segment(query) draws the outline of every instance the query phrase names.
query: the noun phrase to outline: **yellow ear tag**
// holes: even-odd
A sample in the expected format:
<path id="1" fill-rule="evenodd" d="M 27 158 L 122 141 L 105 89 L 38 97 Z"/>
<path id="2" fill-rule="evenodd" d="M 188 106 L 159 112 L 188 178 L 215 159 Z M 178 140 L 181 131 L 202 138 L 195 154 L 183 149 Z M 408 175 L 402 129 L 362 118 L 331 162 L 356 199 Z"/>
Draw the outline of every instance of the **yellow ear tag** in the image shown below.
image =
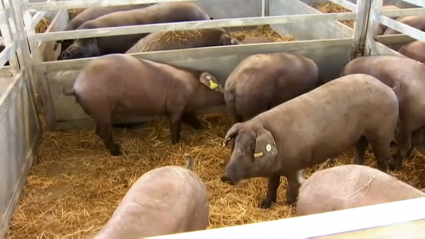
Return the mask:
<path id="1" fill-rule="evenodd" d="M 255 153 L 254 156 L 256 158 L 261 157 L 265 154 L 262 152 L 257 152 L 259 153 Z"/>
<path id="2" fill-rule="evenodd" d="M 211 80 L 210 79 L 209 84 L 210 89 L 216 89 L 218 86 L 218 84 L 217 84 Z"/>

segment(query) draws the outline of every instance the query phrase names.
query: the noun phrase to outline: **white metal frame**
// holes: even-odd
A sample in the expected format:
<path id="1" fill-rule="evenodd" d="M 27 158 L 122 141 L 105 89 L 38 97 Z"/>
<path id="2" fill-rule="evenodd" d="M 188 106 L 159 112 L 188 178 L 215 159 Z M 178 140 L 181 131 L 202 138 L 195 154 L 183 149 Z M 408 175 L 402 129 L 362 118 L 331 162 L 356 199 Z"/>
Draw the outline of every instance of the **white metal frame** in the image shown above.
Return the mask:
<path id="1" fill-rule="evenodd" d="M 1 187 L 2 199 L 2 212 L 0 220 L 0 238 L 4 235 L 18 201 L 19 196 L 22 190 L 28 173 L 30 169 L 36 153 L 35 151 L 42 131 L 39 119 L 39 114 L 33 91 L 31 79 L 33 79 L 32 70 L 27 66 L 30 66 L 29 52 L 26 35 L 23 29 L 23 24 L 16 15 L 18 3 L 14 0 L 0 0 L 0 27 L 3 37 L 5 48 L 0 54 L 0 65 L 2 76 L 7 76 L 3 70 L 10 71 L 10 81 L 7 87 L 0 96 L 0 128 L 7 131 L 5 135 L 3 130 L 1 138 L 16 143 L 8 146 L 0 145 L 0 164 L 7 166 L 0 168 L 0 180 L 11 183 L 11 185 L 2 185 L 6 187 Z M 10 125 L 17 128 L 9 128 L 5 129 L 3 125 Z M 3 65 L 9 60 L 9 68 Z M 10 124 L 2 124 L 9 123 L 13 119 L 17 121 Z M 34 122 L 29 122 L 32 118 L 35 122 L 35 128 L 33 128 Z M 5 198 L 7 205 L 3 205 L 4 201 Z M 10 176 L 6 181 L 6 176 Z"/>
<path id="2" fill-rule="evenodd" d="M 404 1 L 422 7 L 420 8 L 382 11 L 382 0 L 372 0 L 372 2 L 368 26 L 368 33 L 366 39 L 366 43 L 365 54 L 368 55 L 374 54 L 381 55 L 392 55 L 404 57 L 403 55 L 389 48 L 384 44 L 392 44 L 407 43 L 413 40 L 420 40 L 425 41 L 425 33 L 412 27 L 390 18 L 391 17 L 415 15 L 420 15 L 425 14 L 425 0 L 402 0 Z M 377 36 L 377 26 L 381 24 L 401 32 L 401 34 L 388 35 L 384 36 Z"/>
<path id="3" fill-rule="evenodd" d="M 144 238 L 167 239 L 188 239 L 211 238 L 258 238 L 279 239 L 283 238 L 298 239 L 314 238 L 323 236 L 379 227 L 420 220 L 425 220 L 425 212 L 419 209 L 425 208 L 425 198 L 413 199 L 349 209 L 343 210 L 297 217 L 272 221 L 249 224 L 222 228 L 191 232 Z M 374 233 L 373 237 L 379 236 Z M 424 234 L 422 238 L 425 238 Z"/>
<path id="4" fill-rule="evenodd" d="M 22 2 L 20 7 L 24 17 L 29 44 L 31 49 L 32 59 L 32 65 L 46 112 L 46 116 L 49 126 L 52 127 L 56 122 L 53 105 L 46 77 L 46 73 L 53 69 L 67 70 L 80 68 L 93 58 L 80 59 L 63 61 L 42 62 L 37 46 L 40 42 L 47 41 L 81 38 L 112 36 L 143 33 L 162 31 L 197 29 L 216 27 L 235 27 L 270 24 L 299 23 L 325 21 L 350 20 L 355 19 L 357 23 L 364 23 L 368 17 L 356 12 L 324 14 L 304 14 L 281 16 L 268 16 L 267 0 L 262 0 L 262 13 L 263 17 L 252 17 L 208 20 L 206 21 L 184 22 L 157 24 L 149 24 L 141 26 L 132 26 L 73 31 L 73 35 L 65 31 L 36 34 L 33 28 L 35 25 L 30 15 L 30 11 L 43 11 L 69 9 L 108 6 L 113 6 L 133 4 L 188 1 L 189 0 L 123 0 L 119 1 L 109 0 L 90 0 L 88 1 L 77 0 L 73 1 L 54 1 L 39 3 Z M 365 24 L 358 24 L 360 25 L 356 30 L 354 36 L 349 38 L 313 40 L 309 41 L 281 42 L 269 44 L 263 43 L 247 46 L 242 45 L 236 46 L 226 46 L 190 49 L 173 51 L 131 54 L 136 57 L 141 57 L 152 60 L 160 56 L 170 58 L 176 57 L 183 58 L 193 54 L 198 56 L 210 54 L 220 55 L 253 53 L 251 54 L 268 52 L 272 49 L 294 49 L 294 47 L 301 49 L 307 49 L 313 46 L 317 48 L 324 47 L 330 44 L 338 44 L 339 41 L 349 45 L 358 50 L 358 45 L 366 31 Z M 364 9 L 365 4 L 359 4 L 355 6 L 342 0 L 343 4 L 353 9 L 355 7 Z M 364 0 L 359 3 L 364 3 L 371 0 Z M 363 27 L 364 31 L 358 31 Z"/>

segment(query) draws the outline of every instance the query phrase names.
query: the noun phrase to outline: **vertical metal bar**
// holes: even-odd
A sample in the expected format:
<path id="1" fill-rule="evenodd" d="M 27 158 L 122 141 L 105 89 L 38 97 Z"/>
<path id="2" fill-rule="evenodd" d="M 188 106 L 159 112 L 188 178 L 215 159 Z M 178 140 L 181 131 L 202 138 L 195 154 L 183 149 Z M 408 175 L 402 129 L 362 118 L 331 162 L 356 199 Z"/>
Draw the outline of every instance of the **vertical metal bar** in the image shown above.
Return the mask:
<path id="1" fill-rule="evenodd" d="M 370 9 L 369 10 L 369 14 L 370 14 L 367 32 L 365 47 L 364 51 L 364 55 L 371 55 L 372 46 L 375 42 L 375 40 L 377 36 L 377 30 L 379 25 L 378 16 L 381 15 L 382 10 L 383 0 L 372 0 Z"/>
<path id="2" fill-rule="evenodd" d="M 266 16 L 270 16 L 269 10 L 270 8 L 270 1 L 268 0 L 264 0 L 264 15 Z"/>
<path id="3" fill-rule="evenodd" d="M 22 32 L 27 33 L 26 37 L 28 41 L 25 47 L 28 53 L 31 57 L 31 61 L 27 61 L 27 65 L 28 69 L 32 69 L 32 74 L 31 78 L 34 79 L 34 83 L 37 88 L 37 91 L 41 97 L 47 122 L 50 128 L 55 122 L 55 115 L 50 90 L 47 79 L 47 75 L 44 69 L 41 64 L 42 60 L 37 41 L 35 39 L 35 27 L 31 25 L 33 20 L 29 9 L 25 8 L 27 10 L 21 11 L 16 11 L 17 18 L 22 20 L 20 25 Z M 22 2 L 21 6 L 28 3 L 29 2 Z"/>
<path id="4" fill-rule="evenodd" d="M 20 1 L 14 0 L 10 0 L 10 8 L 13 13 L 15 24 L 16 34 L 20 51 L 18 55 L 19 60 L 21 63 L 21 69 L 23 69 L 25 74 L 24 79 L 26 82 L 26 86 L 29 93 L 30 100 L 33 108 L 36 115 L 36 123 L 40 130 L 42 129 L 41 124 L 39 117 L 40 116 L 40 112 L 34 93 L 35 93 L 34 89 L 37 85 L 36 79 L 34 75 L 30 57 L 30 51 L 28 47 L 28 44 L 23 21 L 22 20 L 22 15 L 20 9 Z"/>
<path id="5" fill-rule="evenodd" d="M 352 53 L 350 56 L 350 60 L 351 60 L 362 55 L 364 51 L 365 41 L 366 39 L 368 22 L 371 3 L 372 0 L 358 0 L 357 5 L 357 14 L 354 31 L 353 42 L 353 48 Z"/>
<path id="6" fill-rule="evenodd" d="M 261 16 L 264 17 L 265 15 L 265 0 L 261 0 Z"/>

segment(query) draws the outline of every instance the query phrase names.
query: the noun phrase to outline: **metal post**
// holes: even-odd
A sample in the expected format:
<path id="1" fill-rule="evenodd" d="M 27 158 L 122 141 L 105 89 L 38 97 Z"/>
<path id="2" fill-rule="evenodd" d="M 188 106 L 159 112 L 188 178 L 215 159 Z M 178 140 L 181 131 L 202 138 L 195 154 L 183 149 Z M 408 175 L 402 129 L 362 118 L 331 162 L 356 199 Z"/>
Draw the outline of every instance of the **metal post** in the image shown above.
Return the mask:
<path id="1" fill-rule="evenodd" d="M 372 0 L 370 9 L 369 10 L 369 14 L 370 14 L 367 32 L 366 40 L 365 44 L 364 55 L 371 55 L 371 45 L 375 40 L 377 36 L 377 30 L 379 23 L 377 20 L 382 11 L 383 0 Z"/>
<path id="2" fill-rule="evenodd" d="M 357 14 L 355 26 L 354 30 L 353 49 L 350 59 L 351 60 L 357 57 L 359 57 L 363 55 L 365 43 L 368 31 L 367 31 L 369 16 L 369 11 L 371 4 L 371 0 L 358 0 L 357 5 Z"/>
<path id="3" fill-rule="evenodd" d="M 262 0 L 261 3 L 262 3 L 261 10 L 262 17 L 267 16 L 269 16 L 269 0 Z"/>
<path id="4" fill-rule="evenodd" d="M 41 97 L 48 126 L 50 127 L 54 124 L 55 120 L 55 115 L 47 80 L 46 73 L 43 69 L 41 64 L 42 60 L 37 41 L 35 39 L 36 32 L 35 31 L 35 27 L 32 23 L 33 20 L 29 9 L 25 8 L 23 12 L 19 9 L 15 12 L 17 19 L 21 19 L 20 23 L 20 30 L 28 35 L 25 36 L 29 43 L 24 45 L 27 53 L 31 56 L 31 60 L 27 62 L 27 68 L 32 70 L 32 78 L 37 91 Z M 21 2 L 20 7 L 28 2 Z"/>
<path id="5" fill-rule="evenodd" d="M 34 88 L 38 85 L 35 76 L 34 78 L 33 70 L 31 62 L 31 59 L 29 59 L 30 53 L 28 46 L 27 38 L 25 32 L 24 25 L 22 21 L 22 17 L 21 12 L 19 6 L 20 6 L 19 1 L 14 0 L 10 0 L 10 6 L 11 14 L 13 14 L 14 18 L 17 40 L 19 46 L 18 57 L 21 64 L 21 70 L 22 68 L 27 76 L 23 78 L 26 80 L 26 85 L 29 95 L 31 103 L 36 115 L 36 121 L 39 128 L 42 129 L 41 122 L 39 118 L 40 112 L 34 93 L 35 93 Z"/>

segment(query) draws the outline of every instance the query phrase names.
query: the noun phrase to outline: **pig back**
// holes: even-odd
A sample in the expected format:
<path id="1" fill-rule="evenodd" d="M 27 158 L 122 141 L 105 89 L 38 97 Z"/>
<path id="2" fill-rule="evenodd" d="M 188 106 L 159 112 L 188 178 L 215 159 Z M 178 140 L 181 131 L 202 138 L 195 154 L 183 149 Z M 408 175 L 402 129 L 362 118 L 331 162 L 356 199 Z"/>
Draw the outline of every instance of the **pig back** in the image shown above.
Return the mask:
<path id="1" fill-rule="evenodd" d="M 80 26 L 79 29 L 88 29 L 108 27 L 114 27 L 136 25 L 184 21 L 209 20 L 209 16 L 200 7 L 193 3 L 189 2 L 167 2 L 165 3 L 159 3 L 140 9 L 136 9 L 125 11 L 114 12 L 85 23 Z M 148 35 L 148 33 L 142 33 L 140 34 L 135 34 L 97 38 L 98 44 L 103 54 L 120 53 L 124 53 L 132 47 L 139 40 Z"/>
<path id="2" fill-rule="evenodd" d="M 402 54 L 404 54 L 403 55 L 412 59 L 418 61 L 422 63 L 425 63 L 425 43 L 421 41 L 414 41 L 414 42 L 407 44 L 402 47 L 397 51 Z"/>
<path id="3" fill-rule="evenodd" d="M 288 173 L 294 170 L 299 170 L 323 162 L 325 158 L 335 157 L 354 144 L 362 135 L 390 142 L 393 132 L 398 120 L 398 102 L 393 90 L 371 76 L 359 74 L 339 78 L 329 82 L 315 89 L 277 106 L 259 115 L 253 119 L 253 123 L 259 122 L 272 133 L 281 150 L 277 157 L 284 157 L 282 168 Z"/>
<path id="4" fill-rule="evenodd" d="M 361 165 L 342 165 L 318 171 L 313 174 L 301 187 L 299 193 L 296 211 L 296 215 L 299 216 L 320 213 L 359 207 L 391 202 L 402 200 L 424 197 L 425 193 L 403 182 L 392 176 L 370 167 Z"/>
<path id="5" fill-rule="evenodd" d="M 152 33 L 137 42 L 133 47 L 129 49 L 126 53 L 132 53 L 154 51 L 165 50 L 182 49 L 202 47 L 213 46 L 220 45 L 221 37 L 228 34 L 223 29 L 217 28 L 212 29 L 187 30 L 181 31 L 172 31 L 160 32 Z"/>
<path id="6" fill-rule="evenodd" d="M 111 54 L 93 60 L 86 65 L 74 83 L 74 89 L 79 99 L 80 104 L 91 105 L 101 105 L 106 109 L 107 106 L 114 106 L 114 112 L 117 114 L 128 112 L 145 115 L 160 115 L 166 112 L 165 106 L 167 98 L 167 93 L 170 87 L 175 87 L 172 80 L 173 76 L 168 72 L 160 69 L 161 64 L 145 60 L 135 58 L 128 55 L 118 54 Z"/>
<path id="7" fill-rule="evenodd" d="M 425 73 L 425 66 L 417 61 L 405 57 L 389 56 L 370 56 L 366 57 L 361 57 L 353 60 L 346 65 L 343 69 L 341 75 L 345 75 L 361 73 L 371 75 L 390 87 L 394 87 L 396 82 L 400 82 L 401 86 L 396 92 L 400 105 L 400 114 L 402 118 L 412 113 L 417 114 L 423 110 L 419 109 L 425 104 L 425 99 L 421 96 L 425 88 L 425 79 L 423 76 Z"/>
<path id="8" fill-rule="evenodd" d="M 209 208 L 208 201 L 208 193 L 205 185 L 199 177 L 191 171 L 181 167 L 171 166 L 167 166 L 154 169 L 146 173 L 135 182 L 126 194 L 109 220 L 95 238 L 137 238 L 154 236 L 198 230 L 204 230 L 208 225 Z"/>
<path id="9" fill-rule="evenodd" d="M 153 4 L 136 4 L 138 5 L 133 5 L 115 6 L 105 7 L 89 8 L 84 10 L 72 19 L 68 24 L 65 29 L 65 31 L 71 30 L 75 30 L 76 29 L 84 23 L 86 22 L 111 13 L 121 11 L 125 11 L 139 8 L 143 8 L 151 5 Z"/>

